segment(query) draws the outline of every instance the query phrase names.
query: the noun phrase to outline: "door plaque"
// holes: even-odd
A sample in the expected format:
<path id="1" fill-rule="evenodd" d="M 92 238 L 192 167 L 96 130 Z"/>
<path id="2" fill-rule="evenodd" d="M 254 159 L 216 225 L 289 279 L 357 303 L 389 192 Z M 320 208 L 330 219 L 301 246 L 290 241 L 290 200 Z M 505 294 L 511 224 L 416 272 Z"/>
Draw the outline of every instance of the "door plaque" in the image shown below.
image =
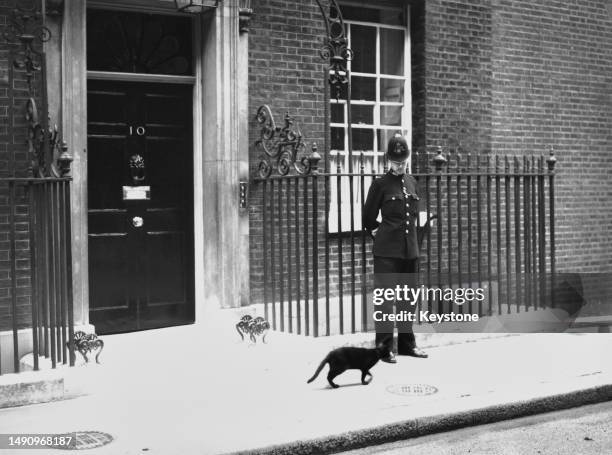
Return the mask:
<path id="1" fill-rule="evenodd" d="M 150 200 L 150 186 L 123 186 L 123 200 Z"/>

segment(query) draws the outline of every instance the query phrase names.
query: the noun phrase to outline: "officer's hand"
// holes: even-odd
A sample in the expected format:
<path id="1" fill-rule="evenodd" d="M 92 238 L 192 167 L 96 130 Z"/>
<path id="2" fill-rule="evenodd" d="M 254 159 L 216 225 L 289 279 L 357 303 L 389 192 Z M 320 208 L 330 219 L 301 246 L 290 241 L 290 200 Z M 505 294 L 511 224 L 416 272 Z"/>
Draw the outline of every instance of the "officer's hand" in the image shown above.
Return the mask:
<path id="1" fill-rule="evenodd" d="M 419 227 L 425 227 L 429 222 L 429 226 L 432 230 L 434 227 L 435 229 L 437 216 L 431 214 L 424 211 L 420 212 L 419 213 Z"/>
<path id="2" fill-rule="evenodd" d="M 373 230 L 371 232 L 372 237 L 375 237 L 379 228 L 377 228 Z"/>

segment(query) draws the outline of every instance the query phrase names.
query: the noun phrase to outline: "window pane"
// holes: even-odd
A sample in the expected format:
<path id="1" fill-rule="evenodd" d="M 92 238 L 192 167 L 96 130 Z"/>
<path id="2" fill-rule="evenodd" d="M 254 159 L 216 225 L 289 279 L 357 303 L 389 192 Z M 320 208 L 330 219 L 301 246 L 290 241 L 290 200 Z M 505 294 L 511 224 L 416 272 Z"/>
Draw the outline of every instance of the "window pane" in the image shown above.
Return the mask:
<path id="1" fill-rule="evenodd" d="M 353 145 L 353 151 L 369 151 L 373 150 L 374 143 L 373 145 L 374 133 L 372 129 L 366 129 L 352 128 Z"/>
<path id="2" fill-rule="evenodd" d="M 375 101 L 376 84 L 376 80 L 375 78 L 352 76 L 351 79 L 352 84 L 351 87 L 352 93 L 351 93 L 353 101 L 354 100 Z"/>
<path id="3" fill-rule="evenodd" d="M 380 68 L 381 74 L 400 75 L 404 75 L 404 31 L 400 30 L 380 29 L 380 36 L 381 41 L 380 45 L 381 51 L 380 61 L 381 69 Z"/>
<path id="4" fill-rule="evenodd" d="M 354 54 L 351 65 L 352 71 L 357 72 L 372 73 L 376 73 L 376 30 L 374 27 L 370 27 L 357 25 L 351 25 L 351 48 Z"/>
<path id="5" fill-rule="evenodd" d="M 375 22 L 390 25 L 405 25 L 405 20 L 404 15 L 401 9 L 397 8 L 380 9 L 368 8 L 361 6 L 348 6 L 342 5 L 341 8 L 344 21 L 345 20 L 352 20 L 366 22 Z"/>
<path id="6" fill-rule="evenodd" d="M 381 84 L 380 91 L 381 101 L 391 102 L 395 102 L 404 103 L 404 81 L 396 79 L 381 79 L 380 84 Z"/>
<path id="7" fill-rule="evenodd" d="M 344 105 L 342 104 L 331 104 L 331 122 L 334 123 L 344 123 Z"/>
<path id="8" fill-rule="evenodd" d="M 380 124 L 382 125 L 401 126 L 402 122 L 402 106 L 381 106 L 380 111 Z"/>
<path id="9" fill-rule="evenodd" d="M 373 124 L 374 118 L 374 106 L 370 105 L 352 105 L 351 107 L 352 119 L 351 117 L 352 124 Z"/>
<path id="10" fill-rule="evenodd" d="M 331 130 L 331 149 L 336 150 L 344 150 L 345 147 L 344 142 L 345 130 L 344 128 L 332 127 Z"/>

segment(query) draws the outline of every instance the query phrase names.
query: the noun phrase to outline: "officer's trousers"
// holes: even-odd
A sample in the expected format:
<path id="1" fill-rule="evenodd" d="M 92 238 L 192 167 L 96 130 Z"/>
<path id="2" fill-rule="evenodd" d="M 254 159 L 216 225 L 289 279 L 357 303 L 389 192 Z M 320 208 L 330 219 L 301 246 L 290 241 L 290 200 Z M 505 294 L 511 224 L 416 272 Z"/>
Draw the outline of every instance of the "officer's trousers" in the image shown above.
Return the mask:
<path id="1" fill-rule="evenodd" d="M 406 285 L 411 288 L 416 286 L 417 259 L 408 259 L 374 256 L 374 288 L 385 288 L 396 289 L 397 284 L 402 288 Z M 392 349 L 393 341 L 394 323 L 398 328 L 398 353 L 405 353 L 415 348 L 416 344 L 411 321 L 394 322 L 384 321 L 375 321 L 376 338 L 376 344 L 382 343 Z M 395 305 L 398 314 L 404 310 L 414 313 L 417 306 L 405 300 L 398 300 L 394 301 L 386 301 L 379 306 L 375 306 L 375 311 L 380 311 L 384 314 L 393 314 Z"/>

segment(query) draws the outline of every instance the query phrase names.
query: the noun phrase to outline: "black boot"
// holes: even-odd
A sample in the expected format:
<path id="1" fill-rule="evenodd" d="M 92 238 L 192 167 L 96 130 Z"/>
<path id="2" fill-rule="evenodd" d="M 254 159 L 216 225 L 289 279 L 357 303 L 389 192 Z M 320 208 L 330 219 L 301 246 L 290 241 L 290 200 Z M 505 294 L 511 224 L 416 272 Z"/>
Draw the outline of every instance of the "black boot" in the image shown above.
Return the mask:
<path id="1" fill-rule="evenodd" d="M 393 335 L 388 333 L 376 333 L 375 339 L 375 343 L 377 347 L 381 346 L 381 345 L 388 349 L 389 353 L 388 357 L 381 358 L 381 361 L 388 363 L 397 363 L 396 357 L 393 352 Z"/>
<path id="2" fill-rule="evenodd" d="M 416 342 L 414 333 L 400 333 L 398 336 L 398 355 L 415 357 L 422 358 L 427 358 L 428 354 L 424 351 L 416 346 Z"/>

